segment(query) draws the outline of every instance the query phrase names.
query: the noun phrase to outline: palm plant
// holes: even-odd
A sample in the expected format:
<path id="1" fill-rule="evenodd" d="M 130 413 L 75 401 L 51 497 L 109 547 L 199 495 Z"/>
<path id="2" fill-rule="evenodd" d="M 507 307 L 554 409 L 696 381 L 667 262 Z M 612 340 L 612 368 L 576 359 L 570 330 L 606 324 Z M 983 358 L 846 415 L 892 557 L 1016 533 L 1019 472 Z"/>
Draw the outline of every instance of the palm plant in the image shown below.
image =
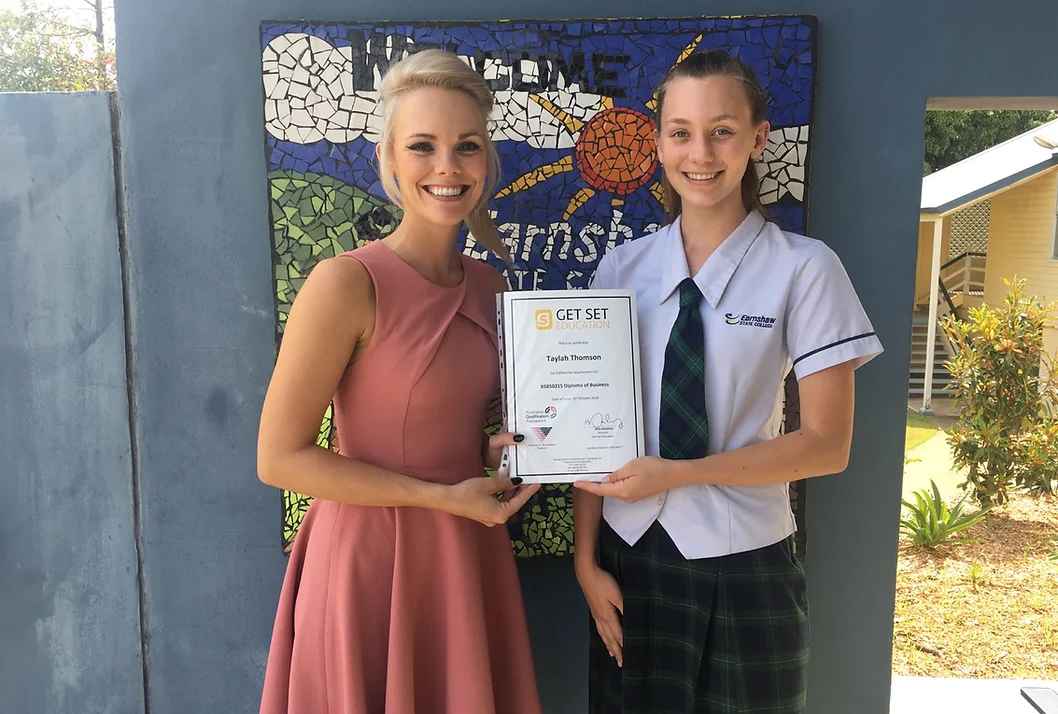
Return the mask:
<path id="1" fill-rule="evenodd" d="M 936 484 L 930 480 L 931 490 L 921 489 L 913 493 L 914 504 L 903 499 L 902 503 L 909 513 L 899 521 L 901 530 L 907 534 L 915 545 L 931 548 L 981 521 L 991 509 L 986 508 L 970 513 L 963 513 L 964 497 L 950 509 L 942 497 Z"/>

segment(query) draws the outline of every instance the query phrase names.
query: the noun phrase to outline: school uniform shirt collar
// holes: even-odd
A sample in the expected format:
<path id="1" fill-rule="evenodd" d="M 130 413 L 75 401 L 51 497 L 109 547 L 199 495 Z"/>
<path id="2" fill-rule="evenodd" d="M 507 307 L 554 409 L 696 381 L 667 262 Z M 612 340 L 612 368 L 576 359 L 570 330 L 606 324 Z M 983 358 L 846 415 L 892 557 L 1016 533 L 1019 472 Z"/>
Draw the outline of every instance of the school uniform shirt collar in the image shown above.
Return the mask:
<path id="1" fill-rule="evenodd" d="M 731 279 L 751 246 L 766 224 L 764 217 L 758 211 L 751 211 L 739 225 L 718 247 L 699 270 L 693 279 L 707 302 L 716 309 Z M 690 276 L 683 245 L 680 216 L 668 227 L 660 251 L 664 267 L 659 294 L 659 304 L 666 302 L 676 290 L 680 282 Z"/>

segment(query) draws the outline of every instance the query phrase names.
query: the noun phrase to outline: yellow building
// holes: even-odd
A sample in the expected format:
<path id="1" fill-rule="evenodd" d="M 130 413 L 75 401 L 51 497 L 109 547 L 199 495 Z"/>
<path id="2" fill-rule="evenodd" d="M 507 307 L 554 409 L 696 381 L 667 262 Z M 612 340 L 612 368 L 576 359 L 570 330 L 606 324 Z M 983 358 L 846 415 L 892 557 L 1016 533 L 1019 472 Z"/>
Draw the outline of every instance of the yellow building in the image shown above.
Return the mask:
<path id="1" fill-rule="evenodd" d="M 920 213 L 909 393 L 928 412 L 932 398 L 948 394 L 948 375 L 943 365 L 951 350 L 935 321 L 954 310 L 963 315 L 968 307 L 982 302 L 999 305 L 1008 291 L 1003 281 L 1015 276 L 1026 279 L 1028 293 L 1046 302 L 1058 300 L 1058 119 L 1013 138 L 923 178 Z M 1058 331 L 1050 328 L 1045 335 L 1045 349 L 1052 354 L 1058 350 Z"/>

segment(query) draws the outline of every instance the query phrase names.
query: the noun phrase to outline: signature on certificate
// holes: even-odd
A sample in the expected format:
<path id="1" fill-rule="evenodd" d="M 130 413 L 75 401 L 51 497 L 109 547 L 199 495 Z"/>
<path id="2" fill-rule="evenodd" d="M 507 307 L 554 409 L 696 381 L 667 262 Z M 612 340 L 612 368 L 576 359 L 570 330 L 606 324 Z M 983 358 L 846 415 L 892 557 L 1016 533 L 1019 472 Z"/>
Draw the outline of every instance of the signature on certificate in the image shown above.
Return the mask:
<path id="1" fill-rule="evenodd" d="M 623 420 L 617 417 L 611 417 L 611 414 L 596 413 L 584 421 L 586 426 L 591 426 L 597 430 L 601 431 L 612 430 L 623 430 Z"/>

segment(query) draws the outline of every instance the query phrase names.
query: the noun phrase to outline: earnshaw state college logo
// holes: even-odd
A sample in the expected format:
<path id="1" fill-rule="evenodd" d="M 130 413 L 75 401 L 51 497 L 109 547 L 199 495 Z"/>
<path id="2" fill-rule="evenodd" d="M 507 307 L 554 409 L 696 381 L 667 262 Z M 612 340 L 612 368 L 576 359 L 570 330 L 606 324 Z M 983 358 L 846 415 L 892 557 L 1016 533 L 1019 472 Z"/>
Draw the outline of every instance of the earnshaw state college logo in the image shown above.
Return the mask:
<path id="1" fill-rule="evenodd" d="M 772 329 L 778 318 L 762 315 L 739 314 L 730 312 L 724 314 L 725 324 L 735 326 L 748 326 L 766 329 Z"/>

